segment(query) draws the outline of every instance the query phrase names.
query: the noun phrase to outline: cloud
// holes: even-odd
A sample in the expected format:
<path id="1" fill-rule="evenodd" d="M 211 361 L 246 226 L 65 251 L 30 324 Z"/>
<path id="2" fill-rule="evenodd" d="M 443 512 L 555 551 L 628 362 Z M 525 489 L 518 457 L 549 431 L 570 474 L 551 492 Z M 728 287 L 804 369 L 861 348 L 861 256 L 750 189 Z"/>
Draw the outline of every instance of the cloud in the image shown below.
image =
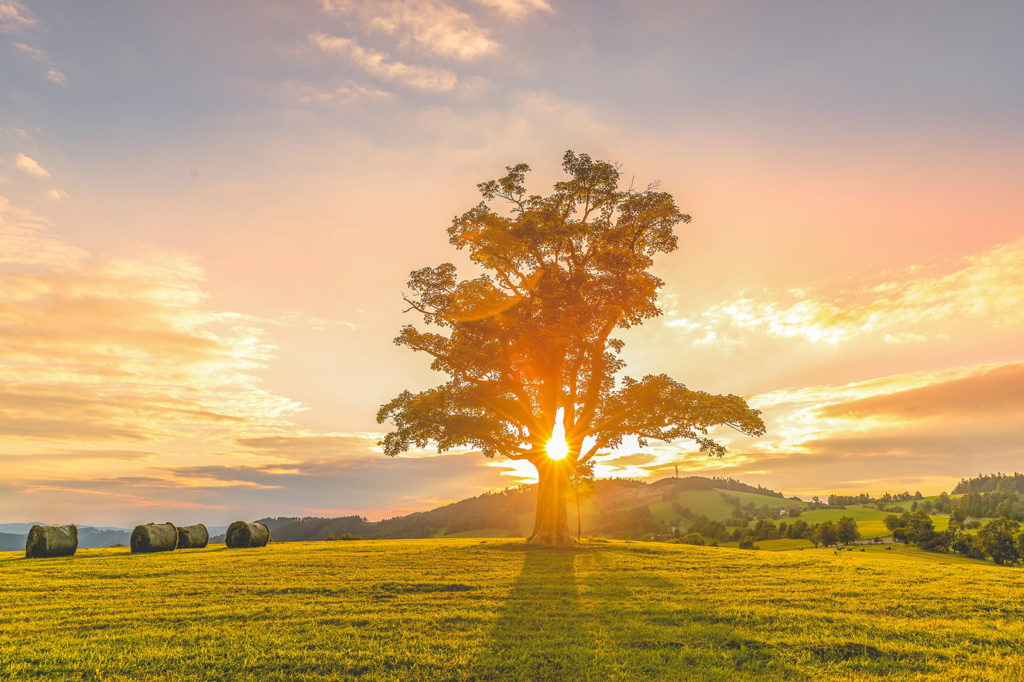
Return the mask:
<path id="1" fill-rule="evenodd" d="M 67 79 L 64 73 L 57 69 L 52 60 L 48 57 L 44 51 L 40 49 L 21 42 L 15 42 L 14 46 L 18 49 L 24 52 L 32 59 L 37 62 L 50 67 L 46 74 L 47 80 L 57 84 L 65 84 Z"/>
<path id="2" fill-rule="evenodd" d="M 35 24 L 36 20 L 32 14 L 17 0 L 0 0 L 0 32 L 19 32 L 24 28 Z"/>
<path id="3" fill-rule="evenodd" d="M 935 493 L 951 489 L 957 480 L 973 471 L 1015 470 L 1024 456 L 1024 363 L 1013 362 L 891 375 L 839 385 L 818 385 L 761 394 L 750 399 L 751 404 L 762 410 L 768 433 L 756 440 L 721 429 L 716 435 L 730 447 L 724 458 L 707 457 L 686 442 L 650 444 L 641 451 L 634 442 L 627 442 L 615 452 L 596 458 L 596 473 L 602 477 L 658 477 L 672 474 L 676 464 L 685 474 L 729 476 L 805 497 L 832 492 L 894 492 L 906 489 Z M 510 469 L 506 463 L 494 462 L 493 466 Z M 525 478 L 526 469 L 517 472 Z"/>
<path id="4" fill-rule="evenodd" d="M 824 417 L 846 417 L 850 418 L 887 417 L 907 420 L 959 416 L 990 416 L 1016 412 L 1024 416 L 1024 362 L 980 370 L 975 374 L 914 388 L 828 405 L 820 410 Z"/>
<path id="5" fill-rule="evenodd" d="M 998 369 L 999 366 L 983 365 L 978 367 L 892 375 L 839 385 L 822 385 L 776 391 L 752 397 L 750 403 L 763 411 L 768 431 L 767 435 L 749 446 L 750 452 L 775 453 L 807 452 L 809 443 L 830 439 L 874 438 L 885 432 L 891 435 L 905 432 L 911 419 L 894 413 L 895 405 L 907 400 L 902 410 L 908 413 L 915 412 L 914 403 L 920 404 L 922 391 L 926 394 L 947 393 L 949 386 L 967 378 L 976 378 Z M 869 412 L 872 404 L 878 405 L 875 412 Z"/>
<path id="6" fill-rule="evenodd" d="M 21 42 L 14 42 L 13 45 L 18 49 L 24 52 L 34 60 L 39 62 L 50 63 L 44 51 L 40 49 Z"/>
<path id="7" fill-rule="evenodd" d="M 0 272 L 0 347 L 4 359 L 0 369 L 0 434 L 9 442 L 163 442 L 183 437 L 229 433 L 240 427 L 275 426 L 299 407 L 297 403 L 262 390 L 254 373 L 270 359 L 273 349 L 261 341 L 262 331 L 243 315 L 207 310 L 203 271 L 185 254 L 155 250 L 130 258 L 94 259 L 8 210 L 0 213 L 0 260 L 5 266 Z"/>
<path id="8" fill-rule="evenodd" d="M 752 404 L 761 409 L 768 429 L 767 435 L 756 440 L 737 441 L 734 450 L 745 458 L 729 466 L 737 474 L 753 470 L 768 477 L 773 485 L 788 485 L 792 492 L 859 489 L 879 492 L 885 479 L 898 475 L 937 492 L 968 472 L 1012 468 L 1024 453 L 1024 363 L 1005 363 L 885 376 L 841 385 L 822 385 L 768 393 L 751 398 Z M 866 477 L 865 472 L 877 472 L 876 478 Z"/>
<path id="9" fill-rule="evenodd" d="M 520 19 L 536 11 L 544 11 L 551 12 L 552 8 L 546 0 L 475 0 L 476 3 L 482 5 L 493 8 L 498 10 L 508 18 L 513 20 Z"/>
<path id="10" fill-rule="evenodd" d="M 140 474 L 74 477 L 62 473 L 32 480 L 16 477 L 0 479 L 5 494 L 0 495 L 0 513 L 35 519 L 57 520 L 70 518 L 81 522 L 124 525 L 148 521 L 152 513 L 176 523 L 226 523 L 241 517 L 324 515 L 328 516 L 357 515 L 379 519 L 427 509 L 501 487 L 506 483 L 480 454 L 458 454 L 429 459 L 394 459 L 375 455 L 361 457 L 312 459 L 285 463 L 248 464 L 224 463 L 179 466 L 153 465 Z M 139 459 L 132 451 L 110 451 L 112 463 L 127 467 Z"/>
<path id="11" fill-rule="evenodd" d="M 323 7 L 326 12 L 337 15 L 357 18 L 366 28 L 396 37 L 403 48 L 416 47 L 426 52 L 466 61 L 497 51 L 499 45 L 490 38 L 489 31 L 481 27 L 467 14 L 439 0 L 378 0 L 374 1 L 352 0 L 324 0 Z"/>
<path id="12" fill-rule="evenodd" d="M 392 93 L 367 85 L 363 85 L 351 80 L 345 80 L 341 85 L 327 89 L 308 83 L 297 81 L 288 81 L 282 84 L 281 88 L 289 100 L 307 105 L 343 105 L 373 101 L 383 101 L 393 97 Z"/>
<path id="13" fill-rule="evenodd" d="M 52 189 L 47 192 L 47 194 L 50 198 L 56 201 L 62 201 L 68 199 L 68 195 L 65 191 L 58 189 Z"/>
<path id="14" fill-rule="evenodd" d="M 51 462 L 60 463 L 75 460 L 116 460 L 120 461 L 143 460 L 153 458 L 155 453 L 142 450 L 110 449 L 58 449 L 51 451 L 34 451 L 29 453 L 7 454 L 0 454 L 0 461 L 23 462 L 30 460 L 36 463 L 43 462 Z"/>
<path id="15" fill-rule="evenodd" d="M 16 168 L 30 175 L 41 178 L 45 178 L 50 177 L 50 173 L 45 169 L 35 160 L 21 153 L 16 156 L 15 166 Z"/>
<path id="16" fill-rule="evenodd" d="M 29 211 L 12 206 L 5 197 L 0 196 L 0 265 L 16 265 L 24 267 L 45 266 L 53 271 L 58 272 L 79 267 L 80 263 L 88 255 L 85 251 L 49 234 L 47 222 Z M 18 292 L 11 292 L 6 295 L 13 296 Z"/>
<path id="17" fill-rule="evenodd" d="M 389 55 L 363 47 L 349 39 L 318 33 L 309 36 L 310 42 L 324 52 L 342 55 L 369 73 L 389 81 L 394 81 L 421 90 L 441 92 L 451 91 L 456 86 L 457 76 L 452 72 L 437 68 L 412 65 L 390 60 Z"/>
<path id="18" fill-rule="evenodd" d="M 415 458 L 389 458 L 374 454 L 363 457 L 310 459 L 291 463 L 248 466 L 214 465 L 176 468 L 167 471 L 178 480 L 193 478 L 202 484 L 217 481 L 250 484 L 259 488 L 239 494 L 229 488 L 217 491 L 216 499 L 223 503 L 253 509 L 255 514 L 306 515 L 312 505 L 320 506 L 316 513 L 331 515 L 359 514 L 379 519 L 428 508 L 501 487 L 505 484 L 496 470 L 486 465 L 489 460 L 478 454 L 452 454 L 425 459 Z"/>
<path id="19" fill-rule="evenodd" d="M 1015 241 L 997 245 L 963 260 L 956 269 L 944 274 L 922 275 L 922 266 L 912 266 L 894 273 L 883 281 L 827 297 L 811 297 L 800 291 L 790 291 L 791 301 L 766 300 L 767 296 L 746 296 L 715 305 L 692 317 L 675 316 L 666 323 L 677 328 L 695 343 L 735 344 L 741 335 L 754 333 L 821 344 L 837 344 L 861 337 L 874 338 L 889 344 L 911 344 L 944 337 L 951 326 L 974 320 L 1008 329 L 1024 324 L 1024 278 L 1019 276 L 1024 269 L 1024 237 Z"/>
<path id="20" fill-rule="evenodd" d="M 353 513 L 387 516 L 421 509 L 501 486 L 502 478 L 479 453 L 414 453 L 402 458 L 384 458 L 376 444 L 382 433 L 326 433 L 305 431 L 292 421 L 302 406 L 263 387 L 259 375 L 276 351 L 264 341 L 264 319 L 210 309 L 203 270 L 185 253 L 153 249 L 130 256 L 97 258 L 51 233 L 46 221 L 0 197 L 0 477 L 6 488 L 0 499 L 0 515 L 124 524 L 130 520 L 144 521 L 159 508 L 161 520 L 220 522 L 268 514 Z M 333 329 L 344 324 L 299 313 L 281 314 L 278 324 L 301 324 Z"/>
<path id="21" fill-rule="evenodd" d="M 349 456 L 357 456 L 364 457 L 377 452 L 376 443 L 383 437 L 383 433 L 364 433 L 362 434 L 305 434 L 241 438 L 236 441 L 239 446 L 287 459 L 320 458 L 333 458 Z"/>
<path id="22" fill-rule="evenodd" d="M 263 322 L 269 325 L 292 327 L 300 327 L 317 331 L 331 331 L 339 329 L 357 330 L 361 325 L 349 320 L 328 319 L 311 315 L 302 311 L 291 311 L 274 317 L 266 318 L 261 318 Z"/>

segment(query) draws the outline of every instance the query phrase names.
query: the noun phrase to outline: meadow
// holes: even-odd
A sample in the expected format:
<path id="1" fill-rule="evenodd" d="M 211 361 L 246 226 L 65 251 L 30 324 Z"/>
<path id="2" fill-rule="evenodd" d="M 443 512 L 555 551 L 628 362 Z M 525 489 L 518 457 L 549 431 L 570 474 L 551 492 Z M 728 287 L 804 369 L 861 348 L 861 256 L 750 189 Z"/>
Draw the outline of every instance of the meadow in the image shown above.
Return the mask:
<path id="1" fill-rule="evenodd" d="M 642 542 L 588 542 L 576 549 L 544 550 L 505 540 L 428 540 L 278 543 L 259 549 L 228 550 L 222 546 L 136 556 L 121 548 L 82 551 L 69 558 L 26 560 L 17 552 L 0 553 L 0 679 L 324 680 L 367 679 L 465 680 L 476 679 L 1024 679 L 1024 601 L 1024 570 L 920 552 L 910 547 L 765 552 Z"/>

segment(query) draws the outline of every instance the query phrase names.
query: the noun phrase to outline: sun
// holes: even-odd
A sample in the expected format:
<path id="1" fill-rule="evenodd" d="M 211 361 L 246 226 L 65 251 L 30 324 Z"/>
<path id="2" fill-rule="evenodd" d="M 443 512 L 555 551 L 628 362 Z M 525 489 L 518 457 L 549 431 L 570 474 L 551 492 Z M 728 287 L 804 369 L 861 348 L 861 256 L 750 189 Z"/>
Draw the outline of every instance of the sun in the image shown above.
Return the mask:
<path id="1" fill-rule="evenodd" d="M 547 443 L 545 447 L 547 457 L 553 460 L 562 460 L 569 454 L 569 447 L 565 438 L 565 430 L 560 418 L 558 419 L 553 430 L 551 439 Z"/>

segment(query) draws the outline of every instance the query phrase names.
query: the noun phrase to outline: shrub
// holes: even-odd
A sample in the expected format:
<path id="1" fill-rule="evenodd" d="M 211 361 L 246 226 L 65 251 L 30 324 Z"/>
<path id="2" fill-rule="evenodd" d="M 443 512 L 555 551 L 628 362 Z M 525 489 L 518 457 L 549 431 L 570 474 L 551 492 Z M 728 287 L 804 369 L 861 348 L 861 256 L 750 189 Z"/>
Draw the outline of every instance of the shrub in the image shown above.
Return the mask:
<path id="1" fill-rule="evenodd" d="M 679 542 L 683 544 L 698 545 L 705 545 L 705 539 L 700 533 L 691 532 L 682 537 Z"/>

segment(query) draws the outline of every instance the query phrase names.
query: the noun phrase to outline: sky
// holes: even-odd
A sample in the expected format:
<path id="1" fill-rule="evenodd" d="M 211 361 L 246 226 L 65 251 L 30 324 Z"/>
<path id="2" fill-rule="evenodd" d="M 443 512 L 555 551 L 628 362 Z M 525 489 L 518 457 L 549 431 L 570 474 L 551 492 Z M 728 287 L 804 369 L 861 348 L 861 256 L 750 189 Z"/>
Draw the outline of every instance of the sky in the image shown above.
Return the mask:
<path id="1" fill-rule="evenodd" d="M 694 388 L 742 395 L 763 411 L 768 433 L 757 440 L 718 432 L 731 449 L 721 460 L 698 453 L 692 443 L 630 445 L 601 458 L 597 474 L 652 480 L 675 473 L 732 477 L 800 496 L 908 490 L 934 494 L 975 473 L 1020 470 L 1024 461 L 1024 99 L 1024 5 L 1014 1 L 877 3 L 524 0 L 326 0 L 145 3 L 0 1 L 0 521 L 126 525 L 151 521 L 220 523 L 265 516 L 361 515 L 378 520 L 531 480 L 529 471 L 467 451 L 386 458 L 376 444 L 386 428 L 375 421 L 377 407 L 404 389 L 420 390 L 441 382 L 425 358 L 391 343 L 404 322 L 402 294 L 410 270 L 446 261 L 467 264 L 447 243 L 446 226 L 478 201 L 475 185 L 522 161 L 531 164 L 530 191 L 549 192 L 567 148 L 620 164 L 624 178 L 660 184 L 694 220 L 679 227 L 680 249 L 657 260 L 665 315 L 625 334 L 627 374 L 667 373 Z"/>

